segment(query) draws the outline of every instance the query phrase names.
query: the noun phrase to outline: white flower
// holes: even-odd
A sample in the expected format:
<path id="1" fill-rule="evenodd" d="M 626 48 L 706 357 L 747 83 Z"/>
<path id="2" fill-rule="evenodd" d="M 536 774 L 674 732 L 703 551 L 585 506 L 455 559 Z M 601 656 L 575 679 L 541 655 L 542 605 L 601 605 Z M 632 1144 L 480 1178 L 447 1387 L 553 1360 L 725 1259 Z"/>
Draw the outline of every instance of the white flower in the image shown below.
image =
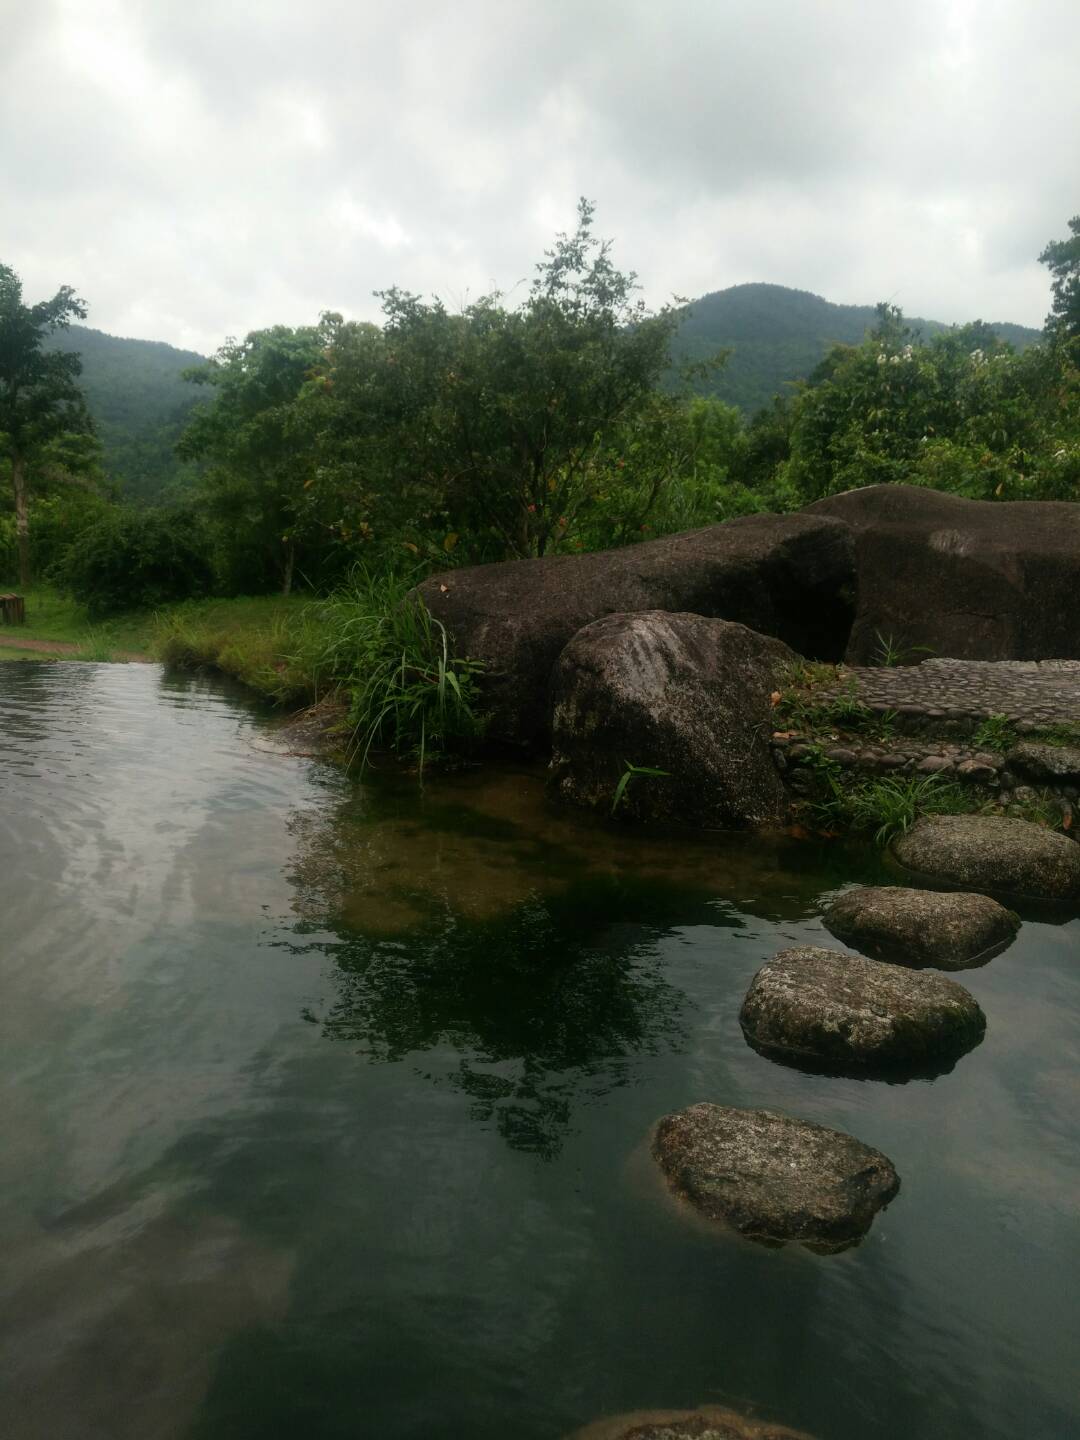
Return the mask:
<path id="1" fill-rule="evenodd" d="M 881 365 L 885 364 L 887 358 L 884 353 L 879 353 L 876 364 Z"/>

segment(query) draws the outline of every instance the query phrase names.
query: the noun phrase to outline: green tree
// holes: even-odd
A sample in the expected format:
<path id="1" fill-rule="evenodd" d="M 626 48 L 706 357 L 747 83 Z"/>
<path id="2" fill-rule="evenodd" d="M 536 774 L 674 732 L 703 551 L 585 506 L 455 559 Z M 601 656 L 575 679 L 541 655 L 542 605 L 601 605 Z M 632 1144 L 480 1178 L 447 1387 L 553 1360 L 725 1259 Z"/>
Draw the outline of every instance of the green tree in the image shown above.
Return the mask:
<path id="1" fill-rule="evenodd" d="M 52 298 L 30 306 L 23 304 L 21 280 L 10 267 L 0 264 L 0 445 L 10 468 L 17 539 L 19 582 L 24 589 L 31 583 L 30 496 L 35 465 L 55 463 L 59 445 L 67 440 L 67 464 L 94 464 L 94 450 L 71 440 L 72 435 L 89 436 L 93 428 L 76 380 L 82 368 L 78 354 L 44 349 L 43 340 L 54 331 L 65 329 L 73 317 L 86 318 L 86 307 L 69 286 L 62 286 Z"/>
<path id="2" fill-rule="evenodd" d="M 1047 265 L 1052 275 L 1052 308 L 1046 326 L 1048 335 L 1055 335 L 1067 340 L 1080 339 L 1080 215 L 1076 215 L 1068 223 L 1072 237 L 1048 243 L 1039 257 L 1040 263 Z"/>
<path id="3" fill-rule="evenodd" d="M 442 518 L 450 534 L 464 533 L 473 549 L 486 554 L 541 555 L 563 544 L 610 475 L 600 461 L 618 429 L 648 408 L 666 362 L 677 313 L 669 307 L 652 314 L 636 296 L 636 276 L 614 268 L 608 243 L 593 236 L 593 206 L 581 200 L 575 232 L 560 235 L 537 269 L 529 294 L 518 307 L 509 310 L 498 293 L 483 298 L 456 314 L 397 288 L 382 293 L 385 322 L 380 339 L 339 353 L 328 375 L 341 404 L 338 415 L 373 494 L 385 505 Z"/>
<path id="4" fill-rule="evenodd" d="M 250 333 L 243 341 L 228 341 L 210 362 L 187 372 L 188 380 L 212 389 L 213 399 L 194 413 L 177 447 L 183 458 L 207 462 L 199 493 L 208 518 L 216 525 L 226 578 L 243 588 L 264 588 L 268 580 L 289 594 L 297 566 L 312 560 L 343 528 L 325 471 L 330 380 L 325 375 L 327 353 L 341 322 L 340 315 L 326 314 L 318 325 L 295 328 L 280 326 Z M 340 466 L 329 467 L 340 481 Z"/>

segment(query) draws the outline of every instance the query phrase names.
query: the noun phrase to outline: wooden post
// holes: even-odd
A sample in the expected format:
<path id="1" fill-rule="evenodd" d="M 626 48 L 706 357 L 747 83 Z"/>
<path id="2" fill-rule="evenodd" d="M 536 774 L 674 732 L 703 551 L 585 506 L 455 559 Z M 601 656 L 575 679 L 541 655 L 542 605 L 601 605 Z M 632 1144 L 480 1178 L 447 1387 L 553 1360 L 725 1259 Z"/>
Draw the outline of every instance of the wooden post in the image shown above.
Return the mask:
<path id="1" fill-rule="evenodd" d="M 0 623 L 7 625 L 20 625 L 25 624 L 25 601 L 23 597 L 13 593 L 0 594 Z"/>

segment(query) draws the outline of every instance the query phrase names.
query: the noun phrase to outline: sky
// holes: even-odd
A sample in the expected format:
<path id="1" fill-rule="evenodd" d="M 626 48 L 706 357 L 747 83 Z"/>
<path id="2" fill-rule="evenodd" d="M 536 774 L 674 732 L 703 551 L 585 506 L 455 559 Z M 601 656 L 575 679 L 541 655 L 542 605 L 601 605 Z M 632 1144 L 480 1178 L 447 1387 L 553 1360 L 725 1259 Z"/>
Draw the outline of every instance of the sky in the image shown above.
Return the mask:
<path id="1" fill-rule="evenodd" d="M 20 273 L 28 301 L 70 284 L 87 302 L 93 327 L 211 353 L 227 337 L 275 323 L 308 324 L 327 308 L 357 319 L 378 319 L 377 290 L 396 285 L 458 305 L 497 289 L 517 298 L 556 232 L 573 227 L 577 197 L 589 196 L 618 266 L 636 271 L 651 305 L 757 280 L 789 285 L 849 304 L 891 300 L 910 314 L 956 323 L 976 318 L 1041 325 L 1049 307 L 1048 275 L 1036 257 L 1080 209 L 1080 0 L 435 0 L 0 0 L 0 260 Z"/>

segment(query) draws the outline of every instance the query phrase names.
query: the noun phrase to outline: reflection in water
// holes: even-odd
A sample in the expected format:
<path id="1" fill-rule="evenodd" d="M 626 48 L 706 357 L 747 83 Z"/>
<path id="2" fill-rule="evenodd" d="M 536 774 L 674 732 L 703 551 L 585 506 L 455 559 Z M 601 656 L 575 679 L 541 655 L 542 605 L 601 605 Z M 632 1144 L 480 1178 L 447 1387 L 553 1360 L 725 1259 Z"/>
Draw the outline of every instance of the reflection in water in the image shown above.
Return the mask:
<path id="1" fill-rule="evenodd" d="M 697 918 L 718 933 L 744 924 L 730 904 L 715 899 L 718 886 L 753 896 L 747 903 L 770 913 L 804 914 L 820 893 L 820 874 L 807 886 L 792 867 L 801 849 L 783 836 L 752 848 L 726 837 L 651 835 L 597 822 L 548 804 L 541 771 L 515 770 L 439 779 L 422 805 L 398 783 L 348 796 L 333 811 L 298 815 L 291 826 L 298 849 L 292 872 L 299 912 L 308 927 L 332 927 L 336 937 L 325 945 L 338 966 L 338 995 L 319 1019 L 327 1037 L 348 1042 L 369 1059 L 397 1061 L 450 1047 L 458 1058 L 452 1074 L 430 1073 L 471 1096 L 473 1117 L 494 1121 L 512 1146 L 547 1156 L 555 1155 L 578 1102 L 625 1083 L 631 1057 L 680 1045 L 685 997 L 666 980 L 656 942 L 675 925 Z"/>

